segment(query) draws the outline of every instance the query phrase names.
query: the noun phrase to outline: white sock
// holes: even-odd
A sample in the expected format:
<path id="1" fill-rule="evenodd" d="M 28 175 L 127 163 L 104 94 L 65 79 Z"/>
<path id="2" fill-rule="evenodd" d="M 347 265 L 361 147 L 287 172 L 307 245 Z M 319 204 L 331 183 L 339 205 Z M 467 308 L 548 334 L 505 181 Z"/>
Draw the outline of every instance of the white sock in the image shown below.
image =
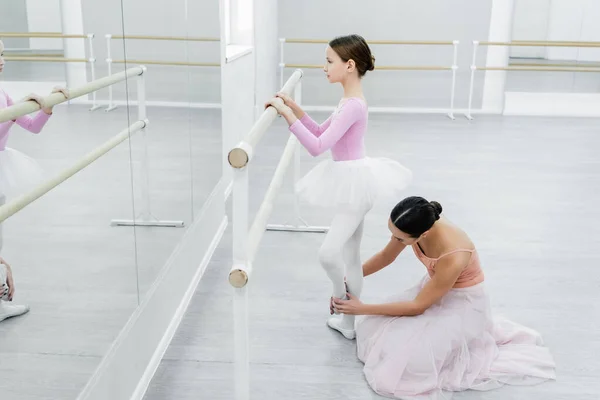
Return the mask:
<path id="1" fill-rule="evenodd" d="M 29 306 L 23 305 L 16 305 L 6 301 L 0 300 L 0 322 L 8 318 L 19 316 L 26 313 L 30 310 Z"/>
<path id="2" fill-rule="evenodd" d="M 347 317 L 345 314 L 342 318 L 336 317 L 330 317 L 327 321 L 327 325 L 331 328 L 341 333 L 345 337 L 350 340 L 355 339 L 356 335 L 355 331 L 354 326 L 350 328 L 346 326 L 343 322 L 343 317 Z"/>

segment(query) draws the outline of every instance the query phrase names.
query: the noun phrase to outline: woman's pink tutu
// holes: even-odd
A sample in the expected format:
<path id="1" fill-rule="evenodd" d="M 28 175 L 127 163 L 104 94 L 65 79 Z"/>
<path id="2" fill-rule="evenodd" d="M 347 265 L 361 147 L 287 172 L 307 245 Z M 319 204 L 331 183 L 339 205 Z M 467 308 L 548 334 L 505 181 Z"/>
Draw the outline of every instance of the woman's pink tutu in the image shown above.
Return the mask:
<path id="1" fill-rule="evenodd" d="M 356 325 L 358 357 L 364 364 L 364 371 L 367 381 L 374 391 L 380 395 L 399 399 L 422 400 L 432 400 L 451 399 L 452 392 L 468 390 L 490 390 L 506 384 L 531 385 L 555 378 L 555 363 L 548 349 L 543 346 L 542 338 L 537 332 L 505 319 L 492 316 L 488 296 L 483 283 L 471 287 L 451 290 L 439 303 L 429 308 L 424 314 L 414 317 L 399 317 L 365 316 L 357 319 Z M 389 301 L 403 301 L 412 300 L 430 279 L 427 274 L 420 283 Z"/>

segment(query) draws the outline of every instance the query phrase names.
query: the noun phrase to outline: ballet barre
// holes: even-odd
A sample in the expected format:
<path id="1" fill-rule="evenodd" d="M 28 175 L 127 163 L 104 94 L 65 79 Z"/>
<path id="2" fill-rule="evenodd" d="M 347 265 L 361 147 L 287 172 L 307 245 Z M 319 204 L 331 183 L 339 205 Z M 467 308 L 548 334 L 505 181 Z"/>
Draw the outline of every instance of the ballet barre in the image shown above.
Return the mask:
<path id="1" fill-rule="evenodd" d="M 192 62 L 172 61 L 144 60 L 118 60 L 112 59 L 112 51 L 111 40 L 138 40 L 161 41 L 180 41 L 203 42 L 220 42 L 220 39 L 215 37 L 197 37 L 175 36 L 130 35 L 121 35 L 105 34 L 107 50 L 106 62 L 108 67 L 108 74 L 112 74 L 112 64 L 125 64 L 130 63 L 150 65 L 173 66 L 213 67 L 219 67 L 220 63 L 208 63 Z M 109 98 L 107 107 L 104 111 L 108 112 L 118 108 L 114 102 L 112 87 L 109 87 Z"/>
<path id="2" fill-rule="evenodd" d="M 278 115 L 277 110 L 272 106 L 268 106 L 262 113 L 244 139 L 228 153 L 228 159 L 233 171 L 232 211 L 233 257 L 233 263 L 228 279 L 233 291 L 234 347 L 234 370 L 235 400 L 248 400 L 250 388 L 250 374 L 248 312 L 248 285 L 251 274 L 253 261 L 266 228 L 267 221 L 274 207 L 274 201 L 283 183 L 286 172 L 290 165 L 298 143 L 296 138 L 291 133 L 257 214 L 249 230 L 248 228 L 249 198 L 249 184 L 248 165 L 252 159 L 253 152 L 262 137 Z M 303 74 L 301 70 L 296 70 L 282 87 L 281 92 L 291 96 L 298 88 Z"/>
<path id="3" fill-rule="evenodd" d="M 52 178 L 44 182 L 32 190 L 16 198 L 10 202 L 0 207 L 0 223 L 4 221 L 54 188 L 88 166 L 136 132 L 144 129 L 146 125 L 147 121 L 137 121 L 116 135 L 81 158 L 75 163 Z"/>
<path id="4" fill-rule="evenodd" d="M 0 32 L 0 39 L 5 38 L 36 38 L 59 39 L 87 39 L 89 52 L 89 58 L 71 58 L 51 56 L 48 57 L 36 54 L 30 54 L 26 56 L 10 56 L 4 57 L 8 61 L 44 62 L 82 63 L 89 63 L 90 67 L 91 81 L 96 81 L 96 72 L 95 67 L 96 59 L 94 53 L 93 40 L 96 34 L 64 34 L 57 32 Z M 89 111 L 93 111 L 101 107 L 97 104 L 96 91 L 92 93 L 92 106 Z"/>
<path id="5" fill-rule="evenodd" d="M 391 40 L 367 40 L 368 45 L 400 45 L 423 46 L 453 46 L 452 64 L 449 66 L 420 66 L 402 65 L 376 66 L 374 70 L 383 71 L 452 71 L 452 75 L 450 99 L 450 106 L 447 113 L 448 117 L 454 120 L 454 109 L 456 86 L 456 75 L 458 68 L 458 46 L 460 42 L 458 40 L 448 41 L 429 41 L 409 40 L 405 41 Z M 280 82 L 283 86 L 284 69 L 289 68 L 318 69 L 322 69 L 324 65 L 304 64 L 295 64 L 285 63 L 284 59 L 285 43 L 304 44 L 328 44 L 331 40 L 318 39 L 280 38 L 280 61 L 279 65 L 280 69 Z"/>
<path id="6" fill-rule="evenodd" d="M 145 128 L 148 122 L 147 120 L 139 120 L 81 158 L 75 163 L 52 178 L 45 181 L 33 189 L 0 207 L 0 223 L 24 208 L 89 165 L 128 138 L 132 134 Z M 120 73 L 91 82 L 78 88 L 70 89 L 69 98 L 76 98 L 132 77 L 141 76 L 144 72 L 143 67 L 135 67 Z M 40 105 L 33 101 L 26 101 L 0 110 L 0 122 L 5 122 L 40 110 Z M 44 98 L 44 102 L 49 106 L 55 106 L 68 100 L 62 93 L 54 93 Z"/>
<path id="7" fill-rule="evenodd" d="M 480 67 L 476 65 L 477 49 L 481 46 L 507 46 L 536 47 L 571 47 L 600 48 L 600 42 L 562 41 L 522 41 L 503 42 L 483 41 L 473 41 L 473 45 L 470 81 L 468 107 L 465 117 L 470 120 L 474 119 L 471 114 L 474 85 L 474 78 L 476 70 L 487 71 L 500 71 L 504 72 L 511 71 L 561 72 L 583 72 L 587 73 L 600 72 L 600 68 L 591 66 L 586 66 L 578 67 L 573 65 L 549 64 L 536 63 L 528 64 L 516 64 L 504 66 L 492 66 Z"/>
<path id="8" fill-rule="evenodd" d="M 45 97 L 44 102 L 50 107 L 113 85 L 131 78 L 137 78 L 138 112 L 138 122 L 142 122 L 133 125 L 83 158 L 78 165 L 82 168 L 74 167 L 66 170 L 54 180 L 44 183 L 34 191 L 26 194 L 14 200 L 19 201 L 14 211 L 8 212 L 8 217 L 41 196 L 89 164 L 125 139 L 126 132 L 141 131 L 142 149 L 140 178 L 141 212 L 134 220 L 111 220 L 111 226 L 145 226 L 180 227 L 184 225 L 183 221 L 161 221 L 154 217 L 151 212 L 149 181 L 147 128 L 148 124 L 145 101 L 145 78 L 146 68 L 142 65 L 93 81 L 80 87 L 69 89 L 69 99 L 66 99 L 62 93 L 55 93 Z M 32 113 L 40 110 L 40 105 L 33 101 L 19 103 L 7 108 L 0 110 L 0 122 L 13 120 L 20 116 Z M 8 207 L 12 202 L 2 207 Z"/>

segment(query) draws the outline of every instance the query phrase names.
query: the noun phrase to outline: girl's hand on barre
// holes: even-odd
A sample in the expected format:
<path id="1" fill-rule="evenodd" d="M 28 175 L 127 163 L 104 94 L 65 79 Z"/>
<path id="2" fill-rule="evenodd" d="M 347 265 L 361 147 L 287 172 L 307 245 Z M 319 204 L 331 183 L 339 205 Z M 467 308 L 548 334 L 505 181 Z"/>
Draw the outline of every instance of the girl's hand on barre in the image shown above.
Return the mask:
<path id="1" fill-rule="evenodd" d="M 280 98 L 276 97 L 267 102 L 267 107 L 269 106 L 273 106 L 277 111 L 280 115 L 285 116 L 291 114 L 292 112 L 291 108 L 285 104 L 283 100 Z"/>
<path id="2" fill-rule="evenodd" d="M 32 101 L 36 102 L 45 113 L 51 115 L 54 107 L 46 107 L 44 101 L 42 97 L 34 93 L 32 93 L 24 98 L 23 101 Z M 62 93 L 67 100 L 69 98 L 69 94 L 67 88 L 56 87 L 52 90 L 51 94 L 58 93 Z"/>
<path id="3" fill-rule="evenodd" d="M 285 104 L 286 105 L 293 109 L 293 108 L 297 106 L 297 105 L 293 99 L 289 96 L 284 93 L 280 92 L 278 92 L 276 96 L 277 97 L 282 99 Z"/>

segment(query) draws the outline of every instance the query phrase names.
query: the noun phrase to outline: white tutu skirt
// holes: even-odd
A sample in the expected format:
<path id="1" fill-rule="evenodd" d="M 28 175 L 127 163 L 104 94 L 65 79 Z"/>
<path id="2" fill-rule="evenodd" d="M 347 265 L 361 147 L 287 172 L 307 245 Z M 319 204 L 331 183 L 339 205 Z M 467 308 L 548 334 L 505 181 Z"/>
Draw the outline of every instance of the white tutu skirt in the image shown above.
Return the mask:
<path id="1" fill-rule="evenodd" d="M 555 379 L 555 364 L 548 348 L 544 347 L 541 336 L 535 331 L 500 317 L 492 317 L 487 294 L 483 283 L 472 287 L 451 290 L 439 303 L 431 307 L 422 315 L 411 317 L 366 316 L 358 318 L 356 328 L 358 357 L 364 364 L 364 374 L 371 388 L 380 395 L 392 398 L 411 400 L 446 400 L 452 398 L 452 392 L 468 390 L 488 390 L 497 388 L 505 384 L 528 385 Z M 427 274 L 420 283 L 389 301 L 407 301 L 413 299 L 429 279 Z"/>
<path id="2" fill-rule="evenodd" d="M 327 208 L 348 208 L 364 210 L 369 209 L 377 202 L 381 200 L 394 205 L 402 199 L 402 192 L 412 181 L 413 174 L 410 170 L 393 160 L 385 158 L 371 158 L 367 157 L 357 160 L 341 161 L 327 160 L 320 162 L 295 184 L 295 188 L 300 197 L 312 205 Z"/>
<path id="3" fill-rule="evenodd" d="M 43 177 L 43 171 L 36 161 L 28 156 L 16 150 L 9 148 L 0 151 L 0 195 L 11 197 L 18 195 L 34 187 L 42 181 Z"/>

